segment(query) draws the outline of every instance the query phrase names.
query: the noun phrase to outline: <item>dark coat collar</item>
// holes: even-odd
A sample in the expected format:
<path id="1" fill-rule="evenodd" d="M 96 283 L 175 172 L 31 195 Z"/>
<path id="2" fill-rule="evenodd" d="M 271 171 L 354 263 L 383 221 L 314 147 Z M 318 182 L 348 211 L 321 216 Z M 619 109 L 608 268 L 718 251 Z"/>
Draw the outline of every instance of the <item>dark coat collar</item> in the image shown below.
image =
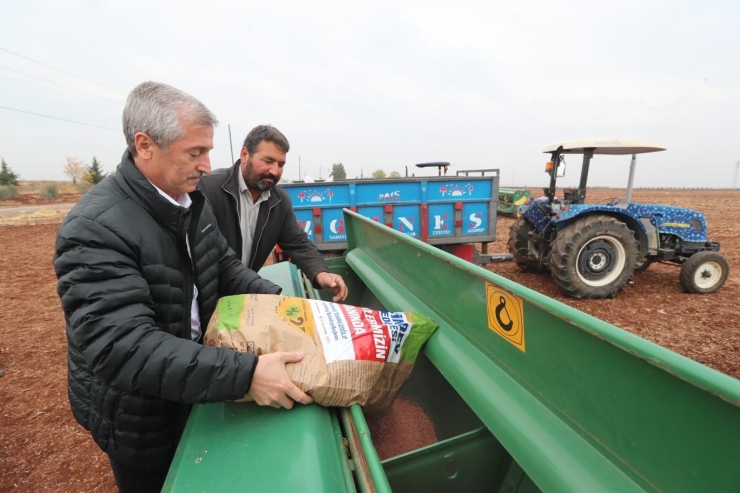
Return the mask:
<path id="1" fill-rule="evenodd" d="M 138 203 L 163 226 L 174 231 L 179 231 L 181 217 L 193 212 L 199 215 L 205 200 L 203 194 L 197 189 L 189 194 L 193 203 L 189 209 L 175 205 L 162 196 L 136 166 L 129 150 L 124 153 L 116 172 L 115 179 L 131 198 Z"/>

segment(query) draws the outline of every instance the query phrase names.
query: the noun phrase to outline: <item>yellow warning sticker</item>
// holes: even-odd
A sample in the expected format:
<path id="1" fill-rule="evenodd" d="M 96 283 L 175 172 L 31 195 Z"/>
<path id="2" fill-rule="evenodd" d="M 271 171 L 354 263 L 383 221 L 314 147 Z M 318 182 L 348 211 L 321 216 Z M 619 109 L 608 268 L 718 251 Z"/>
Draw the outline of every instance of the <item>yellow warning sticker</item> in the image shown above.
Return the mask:
<path id="1" fill-rule="evenodd" d="M 490 329 L 505 339 L 523 352 L 525 352 L 525 333 L 523 309 L 523 303 L 521 299 L 489 283 L 486 283 L 486 302 L 488 317 L 488 325 Z"/>

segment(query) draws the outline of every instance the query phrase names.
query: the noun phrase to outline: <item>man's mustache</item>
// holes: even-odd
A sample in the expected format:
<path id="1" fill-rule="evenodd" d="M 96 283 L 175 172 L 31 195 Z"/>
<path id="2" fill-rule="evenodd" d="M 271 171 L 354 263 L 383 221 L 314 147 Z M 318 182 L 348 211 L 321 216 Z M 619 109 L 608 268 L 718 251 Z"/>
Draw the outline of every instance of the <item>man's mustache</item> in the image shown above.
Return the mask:
<path id="1" fill-rule="evenodd" d="M 265 173 L 260 176 L 260 180 L 269 179 L 270 179 L 275 182 L 279 181 L 278 180 L 278 178 L 270 173 Z"/>

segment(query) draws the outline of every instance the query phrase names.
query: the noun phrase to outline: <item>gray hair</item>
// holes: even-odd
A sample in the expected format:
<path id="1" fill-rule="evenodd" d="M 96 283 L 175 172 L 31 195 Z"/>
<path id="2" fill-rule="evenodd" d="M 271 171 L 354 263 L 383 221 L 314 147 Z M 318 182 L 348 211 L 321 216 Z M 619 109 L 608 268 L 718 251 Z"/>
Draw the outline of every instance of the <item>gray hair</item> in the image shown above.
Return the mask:
<path id="1" fill-rule="evenodd" d="M 290 147 L 288 140 L 278 129 L 270 125 L 259 125 L 251 130 L 244 141 L 244 146 L 251 155 L 255 153 L 259 144 L 263 141 L 273 142 L 282 152 L 286 153 L 289 151 Z"/>
<path id="2" fill-rule="evenodd" d="M 123 112 L 123 130 L 128 148 L 132 155 L 136 156 L 134 136 L 138 132 L 143 132 L 153 139 L 157 146 L 164 150 L 168 150 L 173 142 L 183 137 L 185 132 L 182 124 L 186 122 L 198 125 L 214 127 L 218 124 L 218 120 L 212 112 L 201 102 L 187 93 L 166 84 L 148 81 L 140 84 L 133 89 L 127 99 Z"/>

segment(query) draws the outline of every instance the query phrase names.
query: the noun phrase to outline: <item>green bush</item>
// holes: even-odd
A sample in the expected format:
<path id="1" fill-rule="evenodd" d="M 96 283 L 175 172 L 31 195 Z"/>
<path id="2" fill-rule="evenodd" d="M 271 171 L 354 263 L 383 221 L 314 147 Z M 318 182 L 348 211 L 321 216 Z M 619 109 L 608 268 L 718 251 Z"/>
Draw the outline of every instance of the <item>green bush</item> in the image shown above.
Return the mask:
<path id="1" fill-rule="evenodd" d="M 86 182 L 81 182 L 77 184 L 77 189 L 79 192 L 84 194 L 85 193 L 88 191 L 89 191 L 90 187 Z"/>
<path id="2" fill-rule="evenodd" d="M 41 192 L 41 197 L 47 199 L 54 199 L 58 198 L 58 194 L 59 195 L 57 186 L 54 184 L 50 184 L 45 186 L 45 187 Z"/>
<path id="3" fill-rule="evenodd" d="M 4 185 L 0 187 L 0 200 L 7 200 L 12 198 L 17 195 L 17 188 L 13 185 Z"/>

